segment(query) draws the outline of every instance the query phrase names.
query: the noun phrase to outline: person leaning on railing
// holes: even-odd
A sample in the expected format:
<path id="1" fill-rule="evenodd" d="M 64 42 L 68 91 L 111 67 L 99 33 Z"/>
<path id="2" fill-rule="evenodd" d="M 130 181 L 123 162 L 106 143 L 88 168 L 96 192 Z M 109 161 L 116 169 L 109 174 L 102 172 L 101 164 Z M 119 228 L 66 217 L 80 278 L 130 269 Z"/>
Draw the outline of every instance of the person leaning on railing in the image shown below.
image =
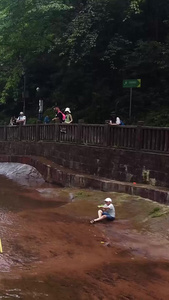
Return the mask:
<path id="1" fill-rule="evenodd" d="M 63 123 L 65 120 L 65 116 L 61 111 L 59 107 L 54 107 L 55 115 L 55 117 L 51 120 L 54 121 L 58 123 Z"/>
<path id="2" fill-rule="evenodd" d="M 112 112 L 110 116 L 109 124 L 112 125 L 121 125 L 121 121 L 119 117 L 118 118 L 114 112 Z"/>
<path id="3" fill-rule="evenodd" d="M 47 124 L 51 123 L 50 122 L 50 119 L 48 115 L 46 115 L 44 119 L 44 123 Z"/>
<path id="4" fill-rule="evenodd" d="M 66 114 L 65 123 L 69 124 L 73 122 L 73 119 L 71 113 L 70 108 L 67 107 L 65 110 L 65 116 Z"/>
<path id="5" fill-rule="evenodd" d="M 15 116 L 14 116 L 12 117 L 11 118 L 9 124 L 11 126 L 17 125 L 16 124 L 16 120 L 17 120 Z"/>
<path id="6" fill-rule="evenodd" d="M 119 117 L 116 117 L 115 123 L 114 121 L 113 123 L 111 119 L 109 122 L 109 124 L 112 125 L 121 125 L 121 121 Z"/>
<path id="7" fill-rule="evenodd" d="M 23 112 L 20 112 L 19 116 L 16 121 L 16 124 L 18 125 L 22 124 L 20 125 L 25 125 L 26 123 L 26 117 Z"/>

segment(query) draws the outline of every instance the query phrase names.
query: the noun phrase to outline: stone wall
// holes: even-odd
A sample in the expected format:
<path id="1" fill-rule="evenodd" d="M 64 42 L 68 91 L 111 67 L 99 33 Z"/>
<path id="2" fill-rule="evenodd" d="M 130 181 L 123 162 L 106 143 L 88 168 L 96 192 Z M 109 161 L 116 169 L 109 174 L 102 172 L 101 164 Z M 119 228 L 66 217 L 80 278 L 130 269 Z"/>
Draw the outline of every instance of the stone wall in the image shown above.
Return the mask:
<path id="1" fill-rule="evenodd" d="M 41 156 L 47 158 L 60 165 L 78 172 L 114 180 L 129 182 L 144 183 L 158 186 L 169 187 L 168 175 L 169 173 L 169 156 L 167 155 L 155 153 L 117 149 L 113 148 L 95 147 L 59 143 L 41 142 L 9 142 L 0 142 L 0 154 L 15 155 L 22 155 Z"/>

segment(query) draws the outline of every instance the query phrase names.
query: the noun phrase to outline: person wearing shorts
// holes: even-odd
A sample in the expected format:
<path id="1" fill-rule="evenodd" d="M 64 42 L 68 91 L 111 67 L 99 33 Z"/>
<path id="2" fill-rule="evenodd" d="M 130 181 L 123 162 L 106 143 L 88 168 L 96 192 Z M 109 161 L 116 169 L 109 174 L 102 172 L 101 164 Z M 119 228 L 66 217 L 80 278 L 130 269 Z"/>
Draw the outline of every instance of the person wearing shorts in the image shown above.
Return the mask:
<path id="1" fill-rule="evenodd" d="M 97 206 L 100 208 L 102 208 L 98 210 L 98 218 L 91 220 L 90 223 L 92 224 L 99 221 L 105 220 L 105 219 L 109 221 L 114 221 L 115 217 L 115 209 L 113 203 L 112 205 L 112 200 L 111 198 L 107 198 L 103 201 L 106 203 L 102 206 Z"/>

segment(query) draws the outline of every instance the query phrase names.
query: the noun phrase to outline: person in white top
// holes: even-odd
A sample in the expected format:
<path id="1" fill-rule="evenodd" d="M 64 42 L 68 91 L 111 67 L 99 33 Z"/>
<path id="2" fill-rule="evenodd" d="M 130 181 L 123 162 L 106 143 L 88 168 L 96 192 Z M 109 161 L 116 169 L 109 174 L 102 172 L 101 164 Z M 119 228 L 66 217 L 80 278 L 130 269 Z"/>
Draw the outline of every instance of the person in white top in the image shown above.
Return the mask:
<path id="1" fill-rule="evenodd" d="M 103 201 L 105 201 L 105 204 L 104 205 L 100 205 L 97 207 L 102 208 L 98 210 L 98 218 L 91 220 L 90 223 L 93 224 L 93 223 L 107 219 L 107 220 L 112 221 L 115 219 L 115 209 L 113 203 L 112 205 L 112 200 L 111 198 L 107 198 Z"/>
<path id="2" fill-rule="evenodd" d="M 119 117 L 116 117 L 116 125 L 120 125 L 121 123 L 121 121 Z"/>
<path id="3" fill-rule="evenodd" d="M 70 108 L 67 107 L 65 110 L 65 116 L 66 114 L 65 123 L 69 124 L 73 122 L 73 119 L 71 113 Z"/>
<path id="4" fill-rule="evenodd" d="M 119 117 L 116 117 L 115 113 L 113 112 L 112 111 L 111 116 L 109 123 L 111 125 L 121 125 L 121 121 Z"/>
<path id="5" fill-rule="evenodd" d="M 19 116 L 16 121 L 17 124 L 20 125 L 18 124 L 25 125 L 26 123 L 26 117 L 23 112 L 20 112 Z"/>

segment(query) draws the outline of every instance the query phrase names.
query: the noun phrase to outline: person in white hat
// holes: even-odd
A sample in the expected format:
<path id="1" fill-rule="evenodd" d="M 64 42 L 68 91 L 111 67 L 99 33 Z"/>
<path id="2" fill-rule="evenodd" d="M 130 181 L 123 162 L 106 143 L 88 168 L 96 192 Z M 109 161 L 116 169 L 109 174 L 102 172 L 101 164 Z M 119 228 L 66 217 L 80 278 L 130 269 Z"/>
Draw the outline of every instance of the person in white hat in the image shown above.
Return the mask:
<path id="1" fill-rule="evenodd" d="M 92 224 L 96 222 L 101 221 L 107 219 L 105 220 L 113 221 L 115 218 L 115 209 L 113 203 L 112 205 L 112 200 L 111 198 L 107 198 L 104 200 L 105 204 L 104 205 L 100 205 L 97 207 L 102 208 L 98 210 L 98 218 L 91 220 L 90 223 Z"/>
<path id="2" fill-rule="evenodd" d="M 20 112 L 19 116 L 16 121 L 17 124 L 25 125 L 26 123 L 26 117 L 23 112 Z"/>
<path id="3" fill-rule="evenodd" d="M 73 120 L 70 109 L 68 106 L 65 110 L 65 116 L 66 114 L 65 123 L 69 124 L 73 122 Z"/>

